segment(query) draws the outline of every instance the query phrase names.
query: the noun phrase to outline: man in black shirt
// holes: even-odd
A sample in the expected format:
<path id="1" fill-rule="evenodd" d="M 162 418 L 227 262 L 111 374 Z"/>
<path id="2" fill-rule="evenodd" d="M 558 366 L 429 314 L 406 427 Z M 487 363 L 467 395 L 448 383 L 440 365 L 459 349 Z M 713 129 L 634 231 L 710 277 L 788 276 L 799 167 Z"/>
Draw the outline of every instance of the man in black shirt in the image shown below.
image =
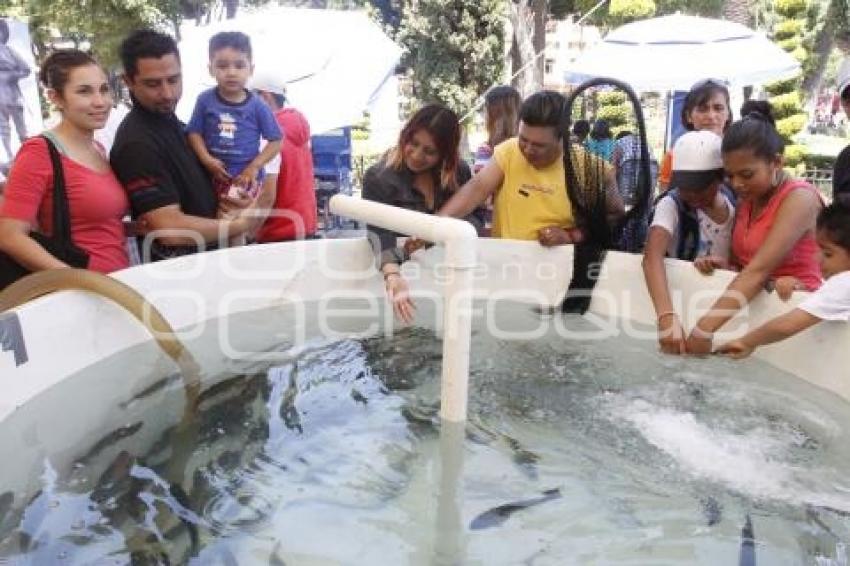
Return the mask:
<path id="1" fill-rule="evenodd" d="M 174 112 L 182 93 L 181 64 L 177 45 L 170 36 L 151 30 L 137 30 L 126 38 L 120 47 L 125 80 L 133 101 L 133 108 L 118 128 L 110 155 L 111 166 L 128 194 L 133 217 L 141 220 L 143 225 L 155 238 L 148 249 L 143 250 L 143 258 L 157 260 L 214 248 L 231 238 L 245 233 L 253 224 L 244 212 L 231 219 L 216 219 L 218 199 L 209 176 L 187 143 L 183 125 Z M 234 199 L 223 198 L 222 206 L 235 210 L 243 210 L 251 204 L 250 198 Z"/>
<path id="2" fill-rule="evenodd" d="M 850 194 L 850 144 L 839 153 L 834 166 L 833 177 L 833 198 L 837 197 L 841 193 L 846 194 Z M 849 121 L 850 119 L 850 59 L 845 59 L 839 70 L 837 79 L 838 93 L 841 101 L 841 105 Z"/>

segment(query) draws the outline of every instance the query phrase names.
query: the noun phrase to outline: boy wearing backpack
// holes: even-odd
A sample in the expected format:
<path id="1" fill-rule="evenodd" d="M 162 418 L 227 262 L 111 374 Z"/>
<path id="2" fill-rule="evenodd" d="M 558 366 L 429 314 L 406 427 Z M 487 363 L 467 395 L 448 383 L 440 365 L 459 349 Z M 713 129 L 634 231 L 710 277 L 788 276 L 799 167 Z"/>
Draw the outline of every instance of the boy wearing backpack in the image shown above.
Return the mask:
<path id="1" fill-rule="evenodd" d="M 646 282 L 656 313 L 660 349 L 666 353 L 685 354 L 685 334 L 671 299 L 664 262 L 665 257 L 694 262 L 701 271 L 709 271 L 714 266 L 727 265 L 730 253 L 732 231 L 735 214 L 733 198 L 728 190 L 722 187 L 723 169 L 721 154 L 721 138 L 710 130 L 688 132 L 678 139 L 673 150 L 676 156 L 670 183 L 671 190 L 664 194 L 656 203 L 644 252 L 643 267 Z"/>

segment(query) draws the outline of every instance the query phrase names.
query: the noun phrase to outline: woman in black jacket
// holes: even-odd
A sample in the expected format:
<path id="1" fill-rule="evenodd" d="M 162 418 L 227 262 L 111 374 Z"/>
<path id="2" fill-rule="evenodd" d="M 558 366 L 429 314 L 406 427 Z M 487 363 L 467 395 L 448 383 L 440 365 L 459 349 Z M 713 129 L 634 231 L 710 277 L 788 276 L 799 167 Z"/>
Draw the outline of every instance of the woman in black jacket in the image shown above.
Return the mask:
<path id="1" fill-rule="evenodd" d="M 469 167 L 459 158 L 460 125 L 456 114 L 444 106 L 433 104 L 421 108 L 410 118 L 401 131 L 397 145 L 389 150 L 378 163 L 365 171 L 362 198 L 433 215 L 470 176 Z M 397 246 L 397 233 L 370 225 L 367 230 L 377 258 L 377 264 L 383 275 L 387 294 L 398 317 L 406 323 L 412 322 L 415 308 L 410 298 L 408 285 L 401 273 L 401 265 L 423 243 L 418 239 L 405 246 Z M 467 218 L 479 232 L 483 226 L 483 210 L 479 209 Z"/>

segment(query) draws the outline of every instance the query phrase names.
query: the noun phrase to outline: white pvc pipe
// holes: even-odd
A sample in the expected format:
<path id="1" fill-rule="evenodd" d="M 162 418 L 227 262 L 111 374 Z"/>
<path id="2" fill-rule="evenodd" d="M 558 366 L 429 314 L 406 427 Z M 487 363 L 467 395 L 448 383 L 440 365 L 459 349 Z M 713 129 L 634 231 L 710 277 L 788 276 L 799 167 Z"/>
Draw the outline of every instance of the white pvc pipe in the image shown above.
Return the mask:
<path id="1" fill-rule="evenodd" d="M 476 264 L 477 233 L 473 227 L 466 221 L 426 214 L 345 195 L 335 195 L 330 201 L 330 209 L 334 214 L 347 216 L 372 225 L 444 245 L 445 249 L 444 266 L 449 279 L 444 291 L 443 328 L 443 349 L 440 416 L 448 421 L 459 422 L 466 421 L 468 391 L 472 314 L 473 270 Z"/>

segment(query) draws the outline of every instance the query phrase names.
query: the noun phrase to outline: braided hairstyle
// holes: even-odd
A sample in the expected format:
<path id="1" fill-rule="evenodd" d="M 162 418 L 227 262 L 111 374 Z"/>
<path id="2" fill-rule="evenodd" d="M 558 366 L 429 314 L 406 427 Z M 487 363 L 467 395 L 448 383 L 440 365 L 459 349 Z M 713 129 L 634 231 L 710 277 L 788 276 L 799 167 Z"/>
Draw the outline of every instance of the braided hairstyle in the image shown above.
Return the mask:
<path id="1" fill-rule="evenodd" d="M 607 216 L 607 186 L 605 178 L 606 162 L 571 143 L 565 134 L 563 140 L 564 146 L 563 157 L 568 196 L 577 221 L 588 235 L 583 241 L 574 246 L 573 269 L 572 279 L 561 306 L 561 312 L 583 314 L 589 308 L 592 290 L 597 282 L 606 250 L 611 249 L 619 238 L 625 226 L 647 215 L 652 195 L 652 182 L 649 151 L 645 125 L 639 99 L 627 84 L 610 78 L 599 78 L 587 81 L 574 90 L 564 104 L 562 111 L 564 132 L 568 132 L 574 104 L 586 90 L 600 86 L 612 86 L 626 94 L 633 108 L 639 145 L 638 166 L 635 170 L 635 203 L 622 220 L 615 225 L 610 225 Z"/>

